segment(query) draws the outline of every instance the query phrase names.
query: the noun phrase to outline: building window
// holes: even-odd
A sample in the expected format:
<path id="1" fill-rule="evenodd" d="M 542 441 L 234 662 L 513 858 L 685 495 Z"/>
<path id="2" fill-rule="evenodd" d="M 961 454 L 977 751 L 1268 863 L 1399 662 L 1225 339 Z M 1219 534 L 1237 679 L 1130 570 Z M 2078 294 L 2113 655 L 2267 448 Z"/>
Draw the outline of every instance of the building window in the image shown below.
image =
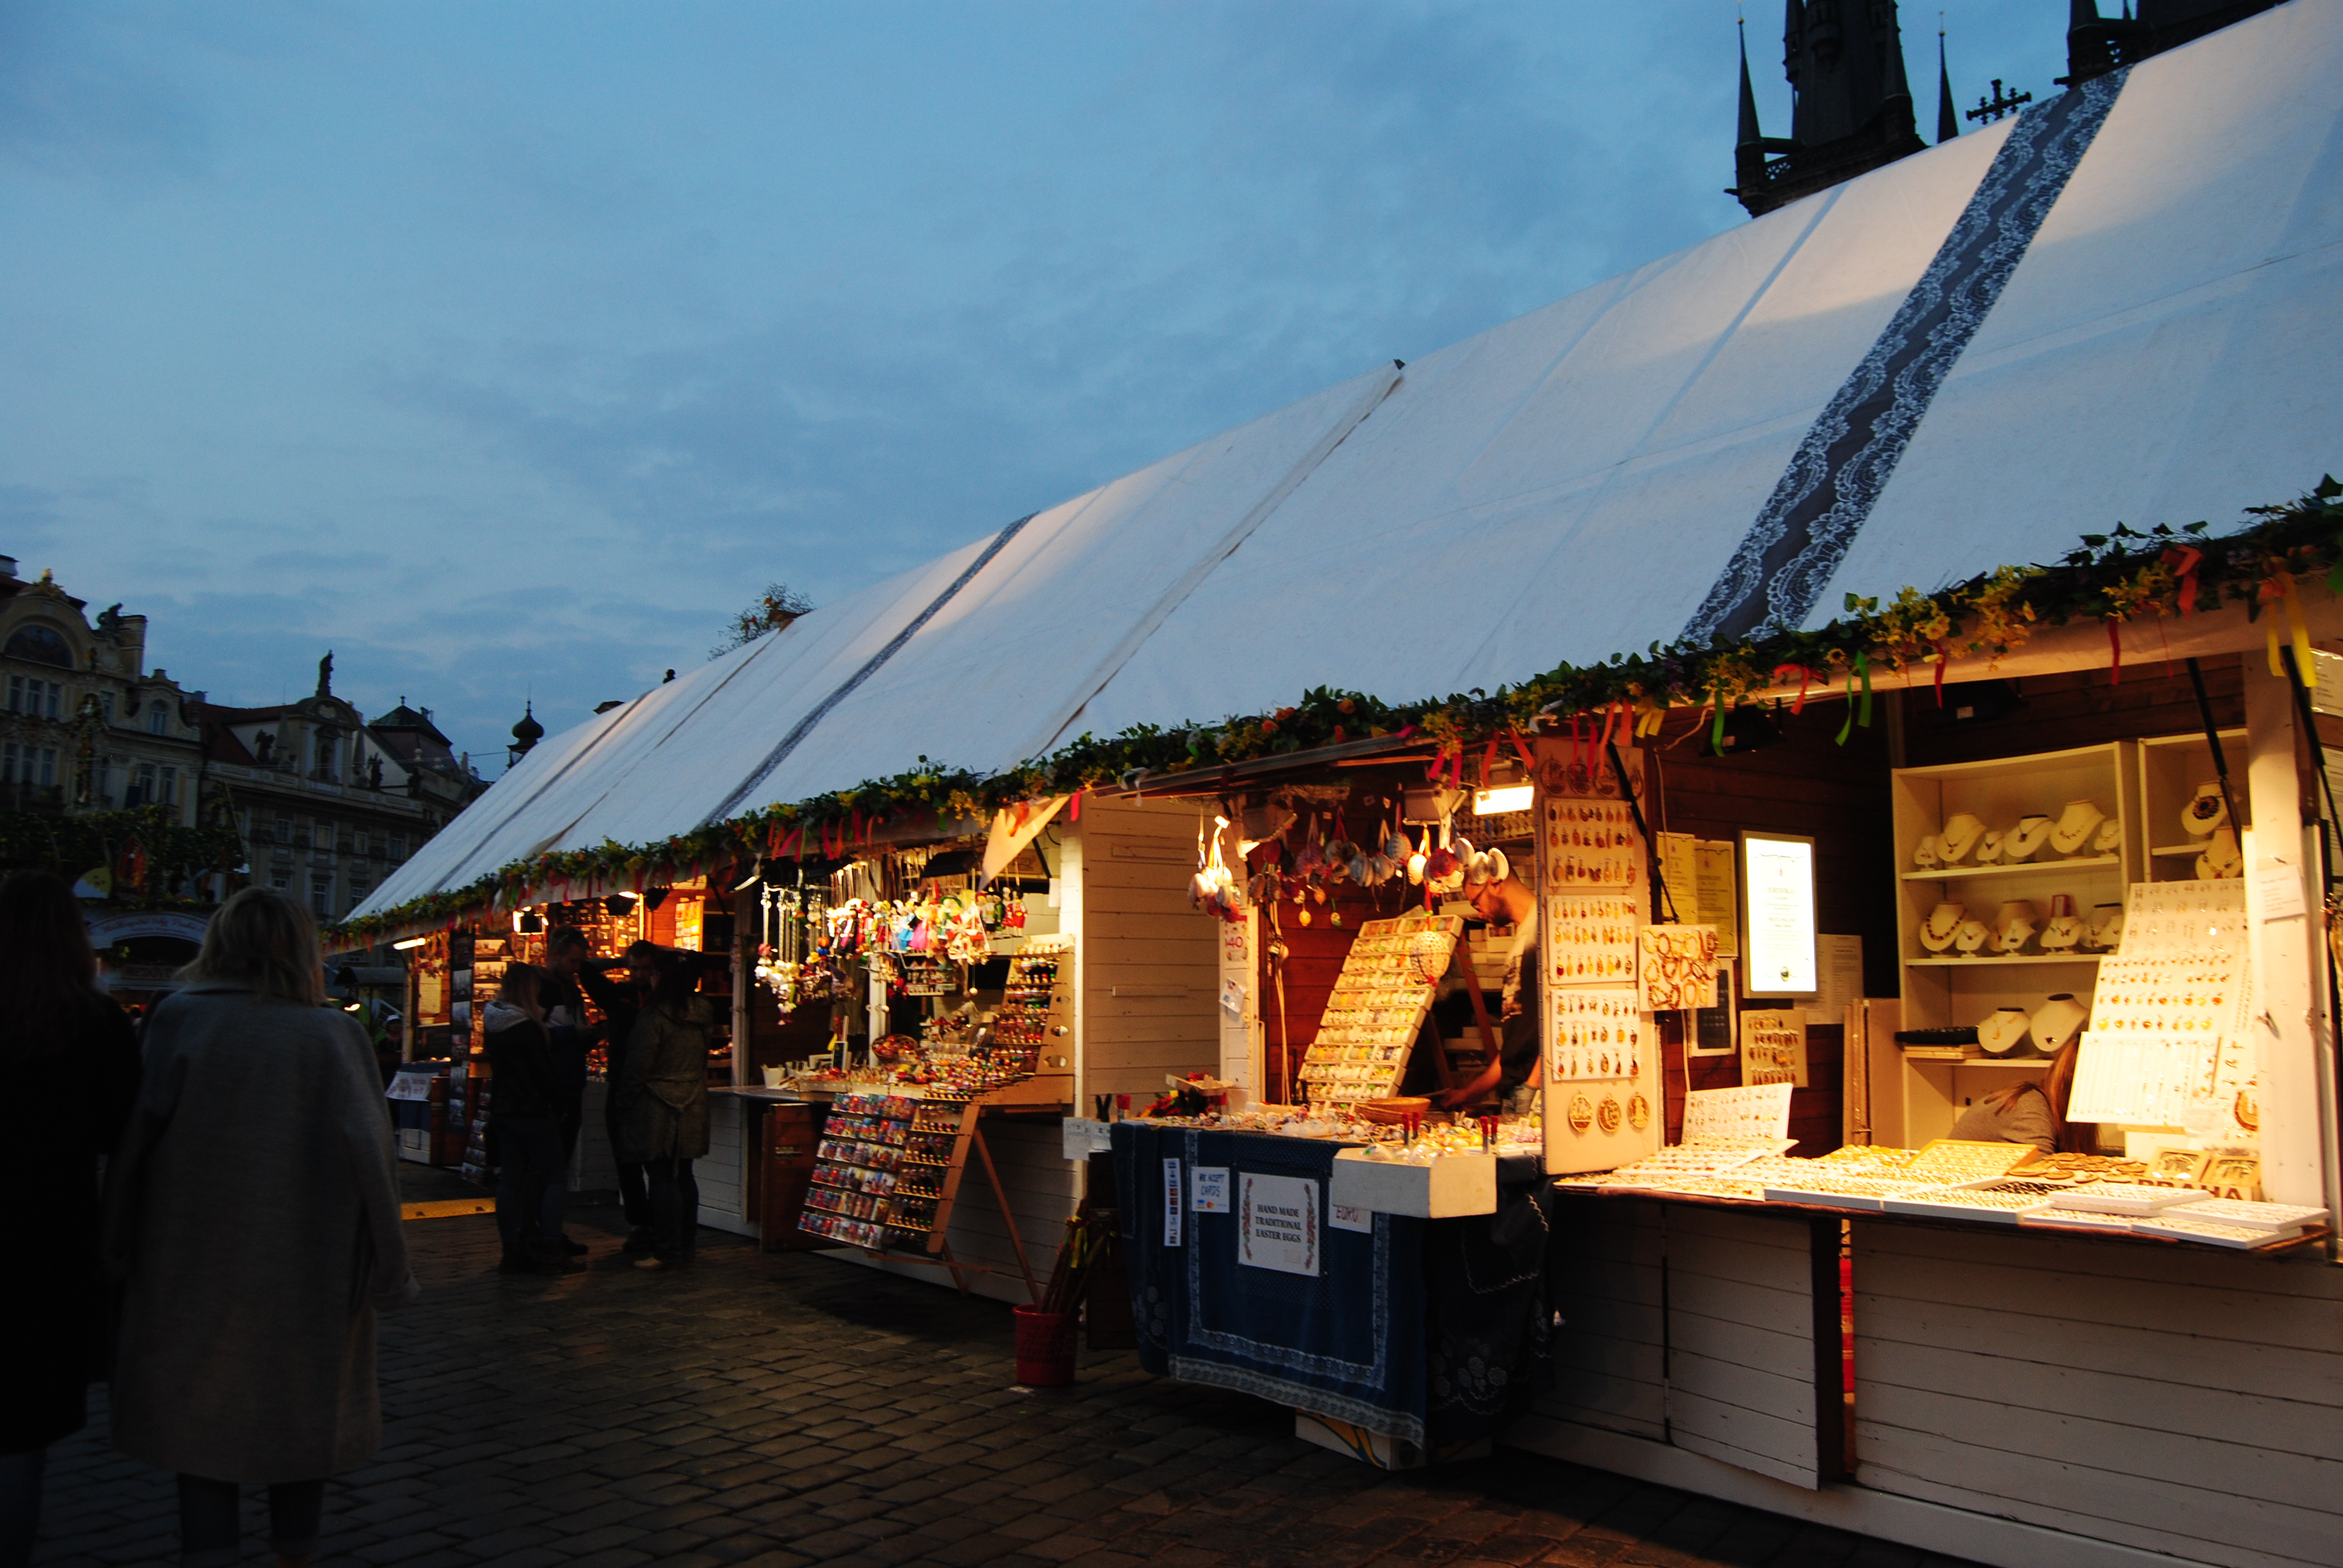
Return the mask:
<path id="1" fill-rule="evenodd" d="M 60 682 L 13 674 L 8 677 L 7 710 L 31 717 L 55 719 L 61 717 L 64 707 L 64 689 Z"/>
<path id="2" fill-rule="evenodd" d="M 337 781 L 338 778 L 338 736 L 329 729 L 320 729 L 313 733 L 313 777 L 323 781 Z"/>
<path id="3" fill-rule="evenodd" d="M 149 733 L 156 735 L 165 735 L 168 733 L 168 713 L 164 699 L 157 698 L 149 708 L 146 727 Z"/>
<path id="4" fill-rule="evenodd" d="M 367 830 L 362 828 L 354 832 L 352 853 L 362 856 L 367 854 L 369 849 L 370 836 Z"/>
<path id="5" fill-rule="evenodd" d="M 37 756 L 37 778 L 31 777 L 32 769 L 28 768 L 28 780 L 45 788 L 54 788 L 57 781 L 59 754 L 56 748 L 38 748 Z"/>
<path id="6" fill-rule="evenodd" d="M 288 816 L 280 816 L 276 819 L 275 831 L 275 841 L 279 844 L 289 845 L 294 842 L 295 833 L 294 819 Z"/>
<path id="7" fill-rule="evenodd" d="M 315 874 L 310 879 L 310 907 L 313 913 L 322 918 L 329 916 L 332 879 L 329 875 Z"/>
<path id="8" fill-rule="evenodd" d="M 403 860 L 407 854 L 407 836 L 402 833 L 393 833 L 388 836 L 388 855 L 394 860 Z"/>
<path id="9" fill-rule="evenodd" d="M 136 766 L 124 804 L 131 807 L 160 801 L 157 768 L 153 764 L 143 763 Z"/>
<path id="10" fill-rule="evenodd" d="M 101 712 L 106 723 L 112 724 L 116 715 L 116 699 L 113 693 L 100 693 L 99 699 Z"/>
<path id="11" fill-rule="evenodd" d="M 159 793 L 156 798 L 161 804 L 175 805 L 178 802 L 177 787 L 177 769 L 176 766 L 166 765 L 160 768 L 158 782 Z"/>
<path id="12" fill-rule="evenodd" d="M 50 628 L 39 626 L 25 626 L 8 638 L 5 651 L 8 656 L 67 669 L 75 668 L 75 661 L 69 646 L 62 635 Z"/>
<path id="13" fill-rule="evenodd" d="M 367 884 L 361 880 L 352 882 L 348 897 L 348 910 L 353 911 L 364 902 L 368 891 Z"/>
<path id="14" fill-rule="evenodd" d="M 271 875 L 271 886 L 274 890 L 280 892 L 288 892 L 291 885 L 291 872 L 289 868 L 280 866 L 273 869 Z"/>

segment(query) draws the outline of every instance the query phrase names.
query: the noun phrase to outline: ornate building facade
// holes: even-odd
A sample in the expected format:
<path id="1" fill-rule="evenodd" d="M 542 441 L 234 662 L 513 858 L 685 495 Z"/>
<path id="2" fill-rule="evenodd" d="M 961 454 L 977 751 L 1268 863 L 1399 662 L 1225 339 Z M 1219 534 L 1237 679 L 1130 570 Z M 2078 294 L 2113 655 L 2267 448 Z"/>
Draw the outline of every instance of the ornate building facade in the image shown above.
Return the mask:
<path id="1" fill-rule="evenodd" d="M 372 722 L 331 689 L 331 653 L 321 660 L 316 691 L 297 702 L 261 708 L 205 707 L 204 731 L 206 777 L 226 791 L 246 850 L 252 882 L 284 891 L 306 903 L 322 920 L 342 920 L 387 874 L 478 796 L 486 785 L 431 721 L 429 711 L 404 704 Z"/>
<path id="2" fill-rule="evenodd" d="M 151 805 L 174 825 L 193 828 L 197 821 L 203 755 L 199 713 L 205 694 L 183 691 L 164 670 L 145 668 L 146 617 L 123 614 L 118 603 L 87 618 L 85 601 L 67 594 L 46 572 L 30 584 L 19 578 L 13 558 L 0 557 L 0 809 L 75 816 Z"/>

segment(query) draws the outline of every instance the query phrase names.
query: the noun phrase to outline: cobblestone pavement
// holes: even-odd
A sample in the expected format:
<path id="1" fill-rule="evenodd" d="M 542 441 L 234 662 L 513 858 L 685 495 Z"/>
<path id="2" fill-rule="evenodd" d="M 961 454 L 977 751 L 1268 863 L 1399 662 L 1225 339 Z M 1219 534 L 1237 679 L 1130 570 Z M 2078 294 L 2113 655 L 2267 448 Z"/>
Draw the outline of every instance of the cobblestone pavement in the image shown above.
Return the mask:
<path id="1" fill-rule="evenodd" d="M 1960 1568 L 1946 1559 L 1519 1453 L 1432 1473 L 1388 1476 L 1293 1439 L 1289 1412 L 1242 1396 L 1146 1376 L 1128 1353 L 1099 1358 L 1071 1391 L 1012 1390 L 1008 1309 L 809 1253 L 759 1256 L 746 1242 L 706 1231 L 696 1271 L 662 1276 L 616 1265 L 614 1210 L 573 1212 L 572 1232 L 596 1244 L 590 1271 L 552 1280 L 498 1275 L 492 1219 L 423 1219 L 408 1225 L 425 1301 L 382 1323 L 386 1449 L 330 1488 L 319 1563 L 580 1567 L 936 1563 L 1013 1568 L 1282 1568 L 1285 1564 L 1816 1564 Z M 40 1563 L 144 1563 L 173 1561 L 176 1494 L 169 1477 L 116 1455 L 105 1441 L 102 1399 L 90 1429 L 54 1451 Z M 247 1495 L 247 1550 L 265 1561 L 263 1509 Z"/>

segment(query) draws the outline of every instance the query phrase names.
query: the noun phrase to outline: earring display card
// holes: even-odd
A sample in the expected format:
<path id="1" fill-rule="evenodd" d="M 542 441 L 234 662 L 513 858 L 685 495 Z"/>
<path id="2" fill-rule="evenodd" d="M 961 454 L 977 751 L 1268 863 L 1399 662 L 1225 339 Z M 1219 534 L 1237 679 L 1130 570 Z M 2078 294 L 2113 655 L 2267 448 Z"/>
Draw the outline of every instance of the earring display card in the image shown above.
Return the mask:
<path id="1" fill-rule="evenodd" d="M 1803 1088 L 1808 1086 L 1805 1031 L 1806 1013 L 1799 1009 L 1748 1009 L 1740 1014 L 1741 1066 L 1743 1084 L 1752 1086 L 1785 1083 Z"/>
<path id="2" fill-rule="evenodd" d="M 1554 1027 L 1548 1061 L 1549 1080 L 1554 1081 L 1632 1079 L 1638 1074 L 1643 1050 L 1642 1014 L 1634 990 L 1624 989 L 1557 990 L 1552 1004 Z"/>
<path id="3" fill-rule="evenodd" d="M 1559 987 L 1631 984 L 1635 974 L 1636 936 L 1643 900 L 1634 895 L 1562 895 L 1547 899 L 1546 925 L 1539 939 L 1546 952 L 1546 979 Z"/>
<path id="4" fill-rule="evenodd" d="M 2133 883 L 2129 889 L 2118 955 L 2127 958 L 2178 956 L 2212 950 L 2243 953 L 2246 945 L 2247 921 L 2244 883 L 2237 879 Z"/>
<path id="5" fill-rule="evenodd" d="M 1628 805 L 1624 801 L 1564 798 L 1545 802 L 1544 846 L 1548 892 L 1568 893 L 1640 889 L 1644 884 L 1645 851 Z"/>

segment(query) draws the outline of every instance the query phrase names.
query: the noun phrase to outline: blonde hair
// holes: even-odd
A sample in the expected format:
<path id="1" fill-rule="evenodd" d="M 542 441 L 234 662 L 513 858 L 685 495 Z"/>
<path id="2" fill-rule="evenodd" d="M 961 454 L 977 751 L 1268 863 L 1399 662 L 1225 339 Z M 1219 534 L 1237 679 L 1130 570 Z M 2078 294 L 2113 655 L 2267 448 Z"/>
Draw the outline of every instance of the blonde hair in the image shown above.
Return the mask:
<path id="1" fill-rule="evenodd" d="M 499 982 L 498 995 L 499 1000 L 525 1010 L 538 1002 L 541 999 L 540 970 L 526 962 L 513 962 L 508 964 Z"/>
<path id="2" fill-rule="evenodd" d="M 253 887 L 236 893 L 212 915 L 197 957 L 176 977 L 183 983 L 227 985 L 250 989 L 261 997 L 315 1006 L 324 1003 L 324 982 L 316 927 L 310 912 L 284 894 Z"/>

